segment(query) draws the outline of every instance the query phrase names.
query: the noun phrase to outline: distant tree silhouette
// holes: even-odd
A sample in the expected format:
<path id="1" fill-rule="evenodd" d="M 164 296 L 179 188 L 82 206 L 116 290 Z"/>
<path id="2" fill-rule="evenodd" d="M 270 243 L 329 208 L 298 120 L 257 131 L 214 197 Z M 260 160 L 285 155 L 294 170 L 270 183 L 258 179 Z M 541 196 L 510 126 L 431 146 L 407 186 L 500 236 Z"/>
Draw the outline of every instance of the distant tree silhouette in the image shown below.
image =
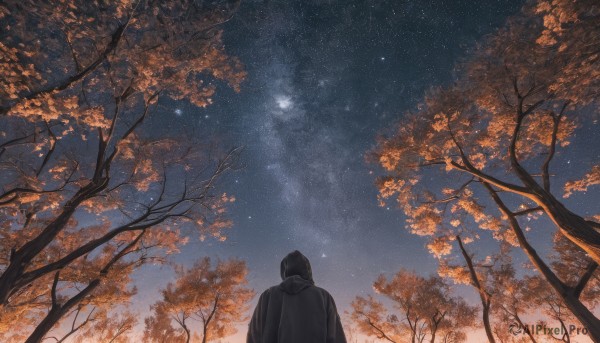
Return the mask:
<path id="1" fill-rule="evenodd" d="M 461 342 L 466 341 L 465 329 L 476 326 L 477 308 L 469 305 L 460 297 L 452 296 L 450 286 L 437 276 L 425 278 L 407 270 L 401 270 L 388 280 L 384 275 L 380 275 L 373 285 L 375 292 L 385 297 L 400 312 L 394 313 L 389 311 L 383 302 L 377 300 L 372 296 L 364 297 L 358 296 L 352 303 L 351 319 L 362 334 L 393 342 L 444 342 Z M 410 336 L 410 340 L 402 339 Z"/>
<path id="2" fill-rule="evenodd" d="M 153 315 L 145 320 L 144 342 L 184 342 L 189 343 L 193 337 L 199 336 L 198 340 L 204 343 L 222 338 L 235 333 L 234 324 L 246 319 L 245 317 L 249 302 L 255 294 L 253 290 L 247 287 L 247 269 L 244 261 L 237 260 L 219 261 L 213 268 L 209 258 L 204 258 L 189 269 L 178 268 L 176 281 L 168 284 L 162 292 L 162 300 L 152 305 Z"/>
<path id="3" fill-rule="evenodd" d="M 600 322 L 582 302 L 577 291 L 568 280 L 559 277 L 530 244 L 521 223 L 521 217 L 534 220 L 546 215 L 564 236 L 588 254 L 596 264 L 600 261 L 600 225 L 596 217 L 584 218 L 559 200 L 600 183 L 600 167 L 581 165 L 582 169 L 591 168 L 579 180 L 567 182 L 563 187 L 551 186 L 551 163 L 583 125 L 588 125 L 598 118 L 597 108 L 599 91 L 600 52 L 597 48 L 600 37 L 600 15 L 594 1 L 539 1 L 526 5 L 522 13 L 514 18 L 477 48 L 469 60 L 458 67 L 458 76 L 454 84 L 432 90 L 415 113 L 407 114 L 390 134 L 381 137 L 370 158 L 386 170 L 386 175 L 376 180 L 382 204 L 392 197 L 407 216 L 407 228 L 413 233 L 431 238 L 428 248 L 439 259 L 450 254 L 457 234 L 469 241 L 477 240 L 488 231 L 494 238 L 522 248 L 531 262 L 561 297 L 566 306 L 589 330 L 593 340 L 600 343 Z M 584 268 L 576 273 L 585 286 L 587 272 Z M 428 181 L 434 178 L 440 181 L 443 186 Z"/>
<path id="4" fill-rule="evenodd" d="M 1 341 L 39 342 L 67 316 L 80 315 L 71 327 L 80 333 L 87 332 L 79 324 L 84 323 L 109 332 L 114 329 L 100 326 L 100 319 L 115 301 L 124 301 L 136 291 L 128 285 L 128 273 L 146 262 L 157 262 L 186 242 L 192 232 L 200 236 L 224 239 L 223 231 L 232 224 L 225 217 L 225 207 L 234 198 L 215 191 L 215 182 L 234 162 L 238 150 L 227 151 L 211 142 L 209 137 L 183 129 L 171 133 L 163 126 L 169 119 L 162 101 L 183 100 L 198 108 L 210 105 L 218 84 L 223 83 L 238 91 L 245 74 L 239 61 L 225 54 L 218 26 L 230 19 L 237 9 L 239 1 L 214 1 L 207 4 L 195 1 L 63 1 L 49 2 L 8 0 L 0 4 L 0 279 L 0 337 Z M 104 320 L 105 325 L 119 325 Z"/>

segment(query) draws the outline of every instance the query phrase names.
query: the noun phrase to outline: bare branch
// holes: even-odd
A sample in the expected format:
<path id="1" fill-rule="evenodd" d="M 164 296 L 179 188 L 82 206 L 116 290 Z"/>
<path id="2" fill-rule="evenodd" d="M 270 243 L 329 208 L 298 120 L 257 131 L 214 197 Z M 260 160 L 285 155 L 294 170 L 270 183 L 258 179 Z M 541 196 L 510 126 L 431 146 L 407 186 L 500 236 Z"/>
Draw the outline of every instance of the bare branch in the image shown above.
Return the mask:
<path id="1" fill-rule="evenodd" d="M 540 211 L 544 211 L 542 210 L 544 209 L 538 206 L 536 207 L 529 208 L 522 210 L 518 211 L 513 213 L 514 216 L 520 216 Z"/>
<path id="2" fill-rule="evenodd" d="M 547 158 L 545 160 L 542 166 L 542 177 L 544 189 L 550 193 L 550 182 L 549 165 L 555 154 L 557 138 L 558 131 L 560 124 L 562 118 L 565 110 L 569 103 L 567 100 L 563 105 L 558 115 L 553 115 L 553 127 L 551 140 L 550 147 Z"/>
<path id="3" fill-rule="evenodd" d="M 572 289 L 573 295 L 577 298 L 579 298 L 581 294 L 588 282 L 590 280 L 597 269 L 598 268 L 598 264 L 594 261 L 590 261 L 584 273 L 580 278 L 578 282 Z"/>
<path id="4" fill-rule="evenodd" d="M 57 287 L 59 280 L 60 271 L 57 271 L 55 274 L 52 285 L 51 292 L 51 298 L 52 302 L 51 303 L 53 308 L 57 306 L 58 306 L 57 297 L 56 293 Z"/>

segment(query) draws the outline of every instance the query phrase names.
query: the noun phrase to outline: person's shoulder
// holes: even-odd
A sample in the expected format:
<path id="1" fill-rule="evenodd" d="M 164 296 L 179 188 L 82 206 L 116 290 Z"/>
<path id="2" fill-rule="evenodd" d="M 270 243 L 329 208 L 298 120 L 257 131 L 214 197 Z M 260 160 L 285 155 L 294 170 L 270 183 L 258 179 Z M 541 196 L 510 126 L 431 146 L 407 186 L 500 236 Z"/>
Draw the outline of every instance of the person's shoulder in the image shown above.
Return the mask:
<path id="1" fill-rule="evenodd" d="M 268 297 L 272 294 L 274 294 L 282 291 L 279 289 L 279 285 L 275 285 L 266 289 L 260 296 L 260 298 L 267 297 Z"/>
<path id="2" fill-rule="evenodd" d="M 265 291 L 266 294 L 267 292 L 271 294 L 272 293 L 274 293 L 280 291 L 280 286 L 278 285 L 274 285 L 270 287 L 266 290 Z"/>
<path id="3" fill-rule="evenodd" d="M 318 292 L 322 294 L 323 296 L 328 298 L 332 298 L 331 294 L 326 290 L 325 289 L 315 285 L 311 286 Z"/>

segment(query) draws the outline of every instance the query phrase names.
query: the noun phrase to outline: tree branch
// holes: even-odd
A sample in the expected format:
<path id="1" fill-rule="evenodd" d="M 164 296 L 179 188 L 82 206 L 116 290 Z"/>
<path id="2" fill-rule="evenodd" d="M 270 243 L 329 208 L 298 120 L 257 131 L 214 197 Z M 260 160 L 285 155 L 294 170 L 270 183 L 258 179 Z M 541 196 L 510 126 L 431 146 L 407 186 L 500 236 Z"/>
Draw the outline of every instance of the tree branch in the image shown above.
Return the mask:
<path id="1" fill-rule="evenodd" d="M 573 295 L 577 298 L 579 298 L 581 294 L 588 282 L 592 277 L 594 273 L 597 269 L 598 268 L 598 264 L 594 261 L 590 261 L 584 273 L 581 277 L 576 285 L 572 289 Z"/>
<path id="2" fill-rule="evenodd" d="M 560 112 L 558 116 L 554 115 L 552 116 L 553 120 L 553 128 L 550 146 L 549 153 L 542 166 L 542 177 L 544 189 L 550 193 L 550 187 L 549 166 L 551 161 L 555 154 L 557 138 L 558 131 L 560 124 L 562 118 L 565 110 L 569 103 L 567 100 L 563 105 Z"/>
<path id="3" fill-rule="evenodd" d="M 81 310 L 80 306 L 76 311 L 77 311 L 74 319 L 73 320 L 70 331 L 63 336 L 60 340 L 57 340 L 57 343 L 59 343 L 63 342 L 69 337 L 78 331 L 82 328 L 88 323 L 93 320 L 92 316 L 96 308 L 94 307 L 88 314 L 85 320 L 79 324 L 80 325 L 75 326 L 76 321 Z"/>
<path id="4" fill-rule="evenodd" d="M 60 271 L 57 271 L 55 274 L 52 285 L 51 290 L 51 300 L 52 308 L 53 308 L 59 305 L 57 299 L 56 290 L 57 292 L 57 287 L 59 280 Z"/>
<path id="5" fill-rule="evenodd" d="M 118 27 L 112 35 L 111 40 L 107 45 L 104 50 L 95 61 L 81 71 L 65 80 L 61 84 L 35 91 L 23 97 L 16 102 L 3 108 L 0 108 L 0 115 L 5 115 L 20 102 L 33 99 L 51 93 L 64 90 L 79 82 L 92 73 L 107 59 L 109 54 L 113 52 L 117 47 L 122 37 L 130 18 L 128 18 L 126 22 Z"/>
<path id="6" fill-rule="evenodd" d="M 494 177 L 486 174 L 475 168 L 472 169 L 465 166 L 461 165 L 454 161 L 452 161 L 451 164 L 456 169 L 463 171 L 479 178 L 482 182 L 486 182 L 499 188 L 505 191 L 522 195 L 531 199 L 531 195 L 528 189 L 524 187 L 505 182 Z"/>
<path id="7" fill-rule="evenodd" d="M 538 206 L 536 207 L 528 208 L 520 211 L 514 212 L 513 213 L 514 216 L 520 216 L 535 212 L 539 211 L 543 211 L 543 208 L 542 208 Z"/>
<path id="8" fill-rule="evenodd" d="M 385 339 L 390 342 L 395 343 L 397 343 L 389 337 L 384 331 L 372 322 L 371 318 L 364 313 L 362 312 L 356 312 L 359 314 L 363 316 L 366 320 L 369 326 L 370 326 L 379 333 L 379 334 L 378 338 L 382 338 Z"/>
<path id="9" fill-rule="evenodd" d="M 530 245 L 525 236 L 523 231 L 514 214 L 508 208 L 496 192 L 489 183 L 483 182 L 484 186 L 488 191 L 493 200 L 496 204 L 501 212 L 503 214 L 507 217 L 512 229 L 516 236 L 519 243 L 533 264 L 557 291 L 564 292 L 567 286 L 563 283 L 537 253 L 533 246 Z"/>
<path id="10" fill-rule="evenodd" d="M 462 254 L 467 264 L 473 286 L 476 288 L 479 294 L 483 309 L 483 318 L 484 326 L 488 339 L 490 343 L 495 343 L 495 339 L 492 332 L 489 318 L 489 314 L 491 299 L 490 295 L 484 288 L 481 284 L 478 277 L 473 264 L 472 258 L 467 252 L 464 246 L 460 235 L 456 235 L 457 240 Z"/>

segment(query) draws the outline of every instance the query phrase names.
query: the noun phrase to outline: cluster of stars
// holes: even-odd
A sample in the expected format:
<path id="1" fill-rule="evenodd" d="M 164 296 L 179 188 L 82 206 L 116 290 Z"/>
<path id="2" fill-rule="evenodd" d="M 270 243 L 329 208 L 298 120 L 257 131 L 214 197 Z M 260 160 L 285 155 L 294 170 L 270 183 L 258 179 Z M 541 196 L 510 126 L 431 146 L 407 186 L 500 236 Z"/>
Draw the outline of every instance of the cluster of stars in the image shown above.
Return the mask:
<path id="1" fill-rule="evenodd" d="M 289 109 L 293 106 L 293 102 L 291 97 L 287 95 L 279 95 L 275 97 L 275 100 L 279 108 L 285 110 Z"/>
<path id="2" fill-rule="evenodd" d="M 173 111 L 174 113 L 177 117 L 181 117 L 183 114 L 184 113 L 182 109 L 181 108 L 177 108 Z M 208 119 L 211 117 L 207 114 L 203 116 L 204 119 Z"/>

